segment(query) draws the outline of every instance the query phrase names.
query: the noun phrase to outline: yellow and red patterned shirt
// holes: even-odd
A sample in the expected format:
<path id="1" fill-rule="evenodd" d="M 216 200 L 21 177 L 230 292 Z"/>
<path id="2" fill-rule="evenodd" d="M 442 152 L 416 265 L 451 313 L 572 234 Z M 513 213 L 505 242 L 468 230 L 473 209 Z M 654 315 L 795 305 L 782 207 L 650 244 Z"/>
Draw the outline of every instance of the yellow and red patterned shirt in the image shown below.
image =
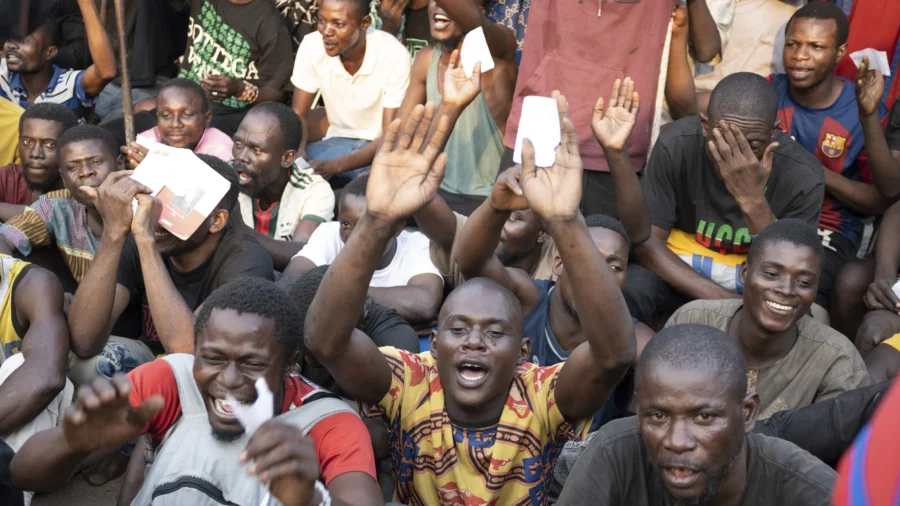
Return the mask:
<path id="1" fill-rule="evenodd" d="M 566 420 L 557 406 L 554 391 L 558 375 L 565 363 L 549 367 L 539 367 L 527 362 L 518 368 L 498 425 L 475 429 L 456 426 L 451 422 L 445 409 L 444 394 L 435 361 L 429 353 L 415 354 L 387 347 L 381 349 L 392 369 L 392 386 L 379 405 L 388 421 L 394 477 L 397 483 L 394 500 L 410 506 L 429 505 L 545 505 L 556 459 L 566 442 L 584 437 L 590 424 L 586 421 L 574 424 Z"/>

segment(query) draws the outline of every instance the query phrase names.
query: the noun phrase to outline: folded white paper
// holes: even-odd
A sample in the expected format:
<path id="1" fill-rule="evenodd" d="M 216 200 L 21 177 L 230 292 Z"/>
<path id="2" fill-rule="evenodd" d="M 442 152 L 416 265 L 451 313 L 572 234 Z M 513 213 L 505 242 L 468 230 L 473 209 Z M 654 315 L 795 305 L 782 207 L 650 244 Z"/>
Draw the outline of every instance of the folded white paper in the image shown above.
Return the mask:
<path id="1" fill-rule="evenodd" d="M 561 136 L 558 107 L 556 99 L 552 98 L 535 96 L 528 96 L 524 98 L 517 135 L 513 159 L 514 163 L 522 163 L 522 148 L 524 139 L 528 137 L 535 149 L 535 162 L 537 167 L 550 167 L 554 165 L 556 155 L 555 150 L 561 141 Z"/>
<path id="2" fill-rule="evenodd" d="M 274 396 L 263 378 L 258 378 L 255 384 L 257 394 L 257 398 L 252 405 L 246 406 L 240 403 L 231 395 L 226 395 L 226 400 L 238 420 L 245 429 L 247 434 L 251 435 L 262 425 L 273 417 L 274 409 Z"/>
<path id="3" fill-rule="evenodd" d="M 462 65 L 467 77 L 471 77 L 474 71 L 475 64 L 480 61 L 482 74 L 494 68 L 494 63 L 482 27 L 478 27 L 467 34 L 460 50 L 460 57 Z"/>
<path id="4" fill-rule="evenodd" d="M 872 48 L 867 48 L 853 53 L 849 56 L 858 68 L 861 65 L 863 56 L 868 56 L 870 70 L 878 70 L 885 76 L 891 76 L 890 64 L 888 60 L 886 52 L 877 50 Z"/>

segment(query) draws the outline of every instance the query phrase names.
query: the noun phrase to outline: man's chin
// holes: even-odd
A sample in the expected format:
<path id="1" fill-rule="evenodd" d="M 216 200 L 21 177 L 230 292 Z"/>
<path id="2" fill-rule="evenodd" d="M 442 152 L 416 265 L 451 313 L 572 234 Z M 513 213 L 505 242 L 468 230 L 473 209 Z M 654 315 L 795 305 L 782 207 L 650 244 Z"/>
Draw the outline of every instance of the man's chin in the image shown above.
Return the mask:
<path id="1" fill-rule="evenodd" d="M 227 431 L 219 430 L 213 427 L 211 431 L 214 438 L 219 441 L 225 443 L 231 443 L 238 440 L 243 436 L 244 432 L 243 430 L 235 432 L 231 431 Z"/>

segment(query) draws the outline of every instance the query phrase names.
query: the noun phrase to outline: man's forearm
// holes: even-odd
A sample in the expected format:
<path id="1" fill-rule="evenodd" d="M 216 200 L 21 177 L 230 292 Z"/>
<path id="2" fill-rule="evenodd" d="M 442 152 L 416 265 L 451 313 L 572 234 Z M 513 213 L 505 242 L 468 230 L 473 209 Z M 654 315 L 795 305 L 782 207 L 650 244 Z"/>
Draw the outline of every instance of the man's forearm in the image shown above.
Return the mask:
<path id="1" fill-rule="evenodd" d="M 502 231 L 510 213 L 494 210 L 489 196 L 471 215 L 459 235 L 453 249 L 454 259 L 466 279 L 479 276 L 487 263 L 493 255 L 499 243 Z"/>
<path id="2" fill-rule="evenodd" d="M 896 279 L 900 263 L 900 203 L 895 203 L 885 212 L 876 242 L 875 258 L 876 262 L 875 280 L 883 279 L 888 280 Z"/>
<path id="3" fill-rule="evenodd" d="M 688 41 L 688 34 L 683 30 L 673 31 L 665 84 L 665 97 L 673 119 L 677 119 L 698 114 L 696 91 L 692 69 L 689 62 Z"/>
<path id="4" fill-rule="evenodd" d="M 688 21 L 690 38 L 695 58 L 700 62 L 707 63 L 713 60 L 722 51 L 720 35 L 716 24 L 712 17 L 705 0 L 688 0 Z"/>
<path id="5" fill-rule="evenodd" d="M 90 53 L 93 64 L 97 69 L 100 76 L 105 79 L 114 79 L 118 72 L 115 55 L 110 41 L 106 31 L 101 22 L 96 8 L 92 1 L 88 7 L 83 7 L 82 11 L 86 34 Z M 84 1 L 79 3 L 84 5 Z"/>
<path id="6" fill-rule="evenodd" d="M 74 295 L 68 315 L 73 350 L 79 358 L 88 358 L 99 354 L 108 340 L 110 330 L 114 324 L 112 315 L 115 303 L 119 264 L 126 237 L 115 237 L 104 235 L 88 270 Z"/>
<path id="7" fill-rule="evenodd" d="M 738 294 L 725 288 L 696 272 L 675 254 L 668 249 L 663 241 L 651 234 L 650 238 L 640 247 L 635 250 L 636 260 L 639 264 L 649 269 L 658 275 L 670 285 L 686 295 L 694 299 L 719 299 L 740 298 Z"/>
<path id="8" fill-rule="evenodd" d="M 858 181 L 851 180 L 826 168 L 824 169 L 826 190 L 829 194 L 857 212 L 872 216 L 879 216 L 887 209 L 890 204 L 889 200 L 883 197 L 873 185 Z"/>
<path id="9" fill-rule="evenodd" d="M 17 488 L 37 492 L 49 492 L 63 487 L 74 474 L 80 463 L 88 457 L 88 453 L 74 451 L 68 444 L 61 427 L 57 427 L 39 432 L 32 436 L 19 451 L 10 463 L 10 471 L 13 483 Z"/>
<path id="10" fill-rule="evenodd" d="M 648 240 L 651 233 L 651 224 L 640 182 L 632 167 L 628 150 L 618 151 L 604 149 L 604 153 L 608 162 L 615 191 L 617 210 L 620 220 L 629 236 L 633 248 Z"/>
<path id="11" fill-rule="evenodd" d="M 158 315 L 153 321 L 160 340 L 167 353 L 193 353 L 193 326 L 194 320 L 192 312 L 187 306 L 182 297 L 173 284 L 162 258 L 152 239 L 137 239 L 138 249 L 145 288 L 151 315 Z"/>
<path id="12" fill-rule="evenodd" d="M 23 214 L 28 207 L 24 205 L 19 205 L 4 203 L 0 203 L 0 223 L 6 222 L 17 216 Z"/>
<path id="13" fill-rule="evenodd" d="M 341 172 L 345 172 L 362 168 L 371 165 L 374 159 L 379 143 L 377 138 L 360 150 L 341 157 L 333 161 L 339 165 Z"/>
<path id="14" fill-rule="evenodd" d="M 65 387 L 65 363 L 58 364 L 57 371 L 40 369 L 35 367 L 29 367 L 27 363 L 20 367 L 4 380 L 0 388 L 0 434 L 7 435 L 21 428 L 35 419 Z"/>
<path id="15" fill-rule="evenodd" d="M 889 147 L 877 113 L 867 116 L 860 115 L 860 121 L 862 125 L 864 134 L 866 154 L 876 188 L 881 195 L 888 199 L 892 200 L 900 194 L 900 167 L 894 158 Z"/>
<path id="16" fill-rule="evenodd" d="M 440 299 L 440 294 L 436 297 L 423 286 L 408 285 L 392 287 L 370 287 L 367 292 L 378 304 L 392 308 L 411 324 L 431 323 L 435 320 Z"/>
<path id="17" fill-rule="evenodd" d="M 445 201 L 440 195 L 436 195 L 434 199 L 420 210 L 413 216 L 421 232 L 433 243 L 438 245 L 449 257 L 451 253 L 456 234 L 456 217 Z"/>
<path id="18" fill-rule="evenodd" d="M 777 219 L 771 209 L 765 197 L 761 197 L 744 202 L 738 201 L 743 213 L 751 235 L 757 235 L 766 227 Z"/>

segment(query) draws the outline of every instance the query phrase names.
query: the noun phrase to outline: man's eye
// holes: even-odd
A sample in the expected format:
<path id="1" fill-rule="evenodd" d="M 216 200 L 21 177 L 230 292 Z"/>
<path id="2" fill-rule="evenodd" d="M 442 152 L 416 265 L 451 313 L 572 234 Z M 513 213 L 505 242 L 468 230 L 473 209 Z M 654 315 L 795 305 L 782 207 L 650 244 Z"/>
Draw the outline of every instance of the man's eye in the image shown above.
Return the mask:
<path id="1" fill-rule="evenodd" d="M 46 148 L 53 149 L 56 147 L 56 143 L 54 142 L 47 142 L 44 144 Z"/>

